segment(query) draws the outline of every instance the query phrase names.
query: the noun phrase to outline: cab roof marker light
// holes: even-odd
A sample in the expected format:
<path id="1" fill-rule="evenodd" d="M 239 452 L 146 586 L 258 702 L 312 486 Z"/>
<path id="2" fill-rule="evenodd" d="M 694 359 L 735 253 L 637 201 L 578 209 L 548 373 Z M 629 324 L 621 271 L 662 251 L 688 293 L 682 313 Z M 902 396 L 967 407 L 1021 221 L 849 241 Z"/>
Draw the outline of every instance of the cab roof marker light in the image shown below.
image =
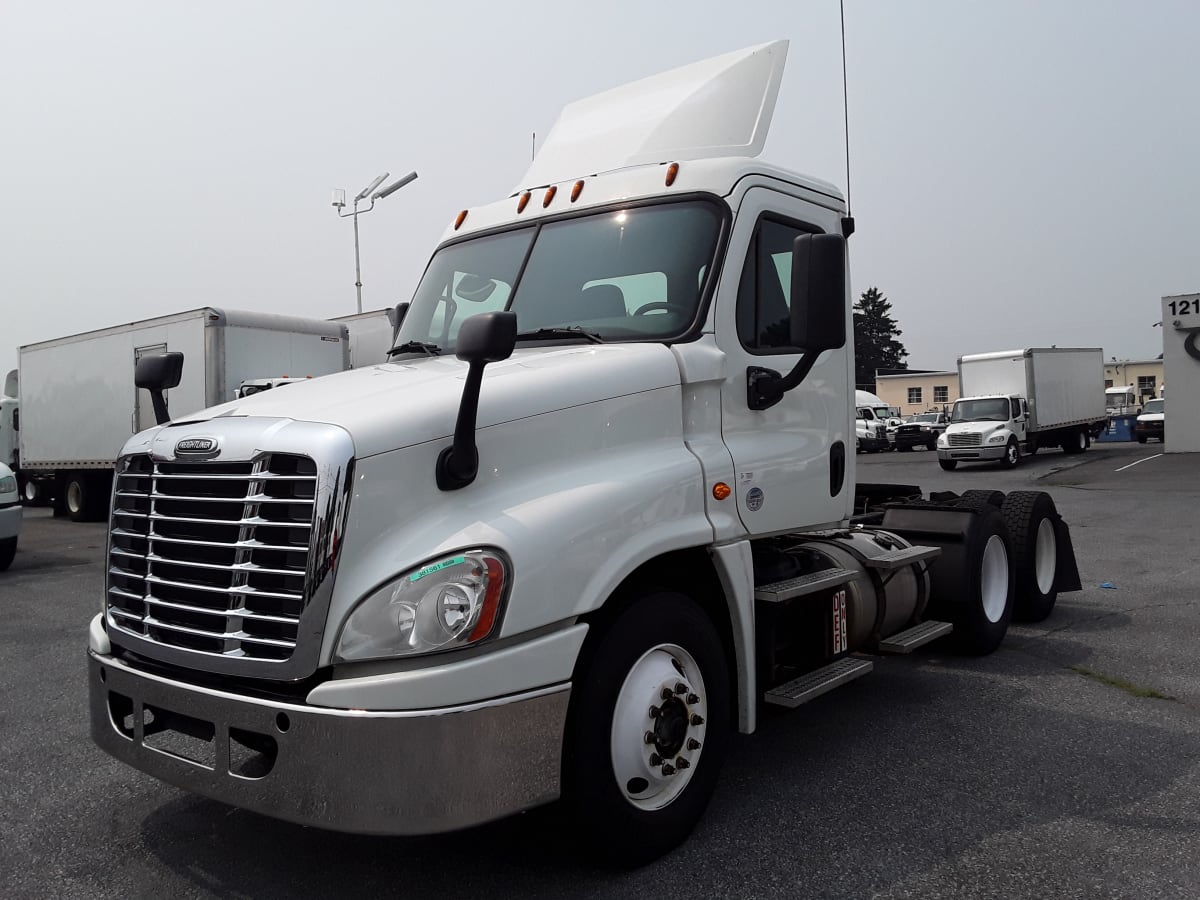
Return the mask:
<path id="1" fill-rule="evenodd" d="M 454 226 L 454 230 L 459 230 L 467 218 L 468 210 L 464 209 L 457 215 Z"/>
<path id="2" fill-rule="evenodd" d="M 577 201 L 582 191 L 584 184 L 583 179 L 575 182 L 570 195 L 570 202 L 573 203 Z"/>
<path id="3" fill-rule="evenodd" d="M 531 198 L 531 192 L 527 191 L 521 194 L 517 206 L 517 212 L 518 214 L 522 213 L 528 204 Z"/>
<path id="4" fill-rule="evenodd" d="M 673 185 L 679 172 L 679 165 L 677 162 L 673 162 L 668 165 L 665 181 L 665 185 L 669 187 Z"/>
<path id="5" fill-rule="evenodd" d="M 543 207 L 545 208 L 549 207 L 555 196 L 558 188 L 554 185 L 550 185 L 546 190 L 543 201 Z"/>

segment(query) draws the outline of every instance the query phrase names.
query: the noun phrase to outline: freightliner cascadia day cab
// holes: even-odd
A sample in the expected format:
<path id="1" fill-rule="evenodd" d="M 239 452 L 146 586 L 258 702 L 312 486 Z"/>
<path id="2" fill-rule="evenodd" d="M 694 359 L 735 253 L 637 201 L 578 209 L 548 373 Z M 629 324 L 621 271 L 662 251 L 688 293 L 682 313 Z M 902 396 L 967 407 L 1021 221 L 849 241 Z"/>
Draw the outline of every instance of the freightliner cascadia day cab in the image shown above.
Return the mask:
<path id="1" fill-rule="evenodd" d="M 415 291 L 389 362 L 258 394 L 139 433 L 122 448 L 113 500 L 108 585 L 88 637 L 92 737 L 110 754 L 169 783 L 269 816 L 351 832 L 416 835 L 458 829 L 560 799 L 587 847 L 628 863 L 662 854 L 687 836 L 711 796 L 732 731 L 753 732 L 764 704 L 793 707 L 869 672 L 880 658 L 944 637 L 969 654 L 995 649 L 1014 615 L 1046 617 L 1058 592 L 1079 588 L 1069 531 L 1045 493 L 920 495 L 917 487 L 856 484 L 845 202 L 834 187 L 756 161 L 772 115 L 788 45 L 779 41 L 688 66 L 568 105 L 515 194 L 457 215 Z M 138 383 L 157 391 L 178 377 L 177 362 L 158 357 L 139 368 Z"/>
<path id="2" fill-rule="evenodd" d="M 949 424 L 936 443 L 939 462 L 944 470 L 954 470 L 960 462 L 998 461 L 1007 468 L 1017 466 L 1023 454 L 1034 455 L 1040 448 L 1061 447 L 1066 454 L 1084 453 L 1107 423 L 1103 377 L 1103 350 L 1091 348 L 1034 348 L 962 356 L 958 362 L 961 396 L 953 405 Z"/>
<path id="3" fill-rule="evenodd" d="M 185 352 L 190 365 L 181 382 L 171 391 L 169 402 L 175 414 L 187 414 L 233 399 L 235 391 L 246 378 L 279 375 L 323 375 L 349 368 L 345 325 L 316 319 L 205 307 L 23 346 L 19 350 L 20 394 L 20 464 L 17 471 L 27 502 L 53 496 L 60 509 L 75 520 L 103 519 L 108 511 L 114 461 L 124 441 L 155 423 L 148 393 L 134 388 L 131 377 L 138 359 L 167 352 Z"/>

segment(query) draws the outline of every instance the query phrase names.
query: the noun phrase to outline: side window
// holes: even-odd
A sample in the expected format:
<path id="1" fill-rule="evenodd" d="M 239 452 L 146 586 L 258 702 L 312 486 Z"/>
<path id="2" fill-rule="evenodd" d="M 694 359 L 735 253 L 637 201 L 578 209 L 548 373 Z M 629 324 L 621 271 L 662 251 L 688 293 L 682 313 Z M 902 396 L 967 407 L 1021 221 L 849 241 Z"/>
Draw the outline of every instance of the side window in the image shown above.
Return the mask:
<path id="1" fill-rule="evenodd" d="M 795 350 L 790 343 L 790 299 L 792 250 L 795 239 L 802 234 L 817 231 L 768 219 L 761 219 L 749 247 L 739 287 L 736 314 L 739 339 L 748 349 L 768 349 Z"/>
<path id="2" fill-rule="evenodd" d="M 1010 398 L 1011 410 L 1011 418 L 1014 419 L 1018 418 L 1021 414 L 1020 401 L 1015 398 Z"/>

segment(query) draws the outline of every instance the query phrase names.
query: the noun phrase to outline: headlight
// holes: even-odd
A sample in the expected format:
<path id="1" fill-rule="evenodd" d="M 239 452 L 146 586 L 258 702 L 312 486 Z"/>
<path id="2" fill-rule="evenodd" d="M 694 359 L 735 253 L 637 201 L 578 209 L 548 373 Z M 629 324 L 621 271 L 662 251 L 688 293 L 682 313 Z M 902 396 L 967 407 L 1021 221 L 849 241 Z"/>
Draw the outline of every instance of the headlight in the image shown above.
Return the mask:
<path id="1" fill-rule="evenodd" d="M 990 436 L 987 440 L 987 444 L 996 444 L 1005 442 L 1007 436 L 1002 432 Z"/>
<path id="2" fill-rule="evenodd" d="M 488 637 L 498 623 L 501 604 L 508 579 L 508 564 L 497 552 L 486 550 L 471 550 L 443 557 L 402 575 L 369 595 L 355 608 L 343 626 L 335 650 L 338 661 L 356 661 L 427 653 L 469 645 Z"/>
<path id="3" fill-rule="evenodd" d="M 0 494 L 4 494 L 17 491 L 17 482 L 13 475 L 0 477 Z"/>
<path id="4" fill-rule="evenodd" d="M 938 435 L 937 444 L 939 447 L 943 447 L 947 446 L 948 440 L 947 435 L 944 433 Z"/>

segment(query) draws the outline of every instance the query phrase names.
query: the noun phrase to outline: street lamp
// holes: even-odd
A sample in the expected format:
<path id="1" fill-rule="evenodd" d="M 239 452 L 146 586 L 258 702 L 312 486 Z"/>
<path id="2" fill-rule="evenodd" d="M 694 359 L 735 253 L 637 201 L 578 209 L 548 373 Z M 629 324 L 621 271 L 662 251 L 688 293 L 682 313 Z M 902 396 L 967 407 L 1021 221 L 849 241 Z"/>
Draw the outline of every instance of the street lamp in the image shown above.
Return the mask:
<path id="1" fill-rule="evenodd" d="M 357 304 L 358 313 L 362 313 L 362 302 L 358 216 L 373 210 L 376 200 L 385 198 L 416 179 L 418 174 L 414 171 L 381 189 L 377 189 L 389 175 L 386 171 L 377 177 L 353 198 L 351 213 L 344 212 L 346 204 L 345 189 L 337 189 L 333 191 L 332 205 L 338 212 L 339 218 L 352 217 L 354 226 L 355 259 Z M 371 204 L 360 211 L 359 204 L 369 196 Z"/>

